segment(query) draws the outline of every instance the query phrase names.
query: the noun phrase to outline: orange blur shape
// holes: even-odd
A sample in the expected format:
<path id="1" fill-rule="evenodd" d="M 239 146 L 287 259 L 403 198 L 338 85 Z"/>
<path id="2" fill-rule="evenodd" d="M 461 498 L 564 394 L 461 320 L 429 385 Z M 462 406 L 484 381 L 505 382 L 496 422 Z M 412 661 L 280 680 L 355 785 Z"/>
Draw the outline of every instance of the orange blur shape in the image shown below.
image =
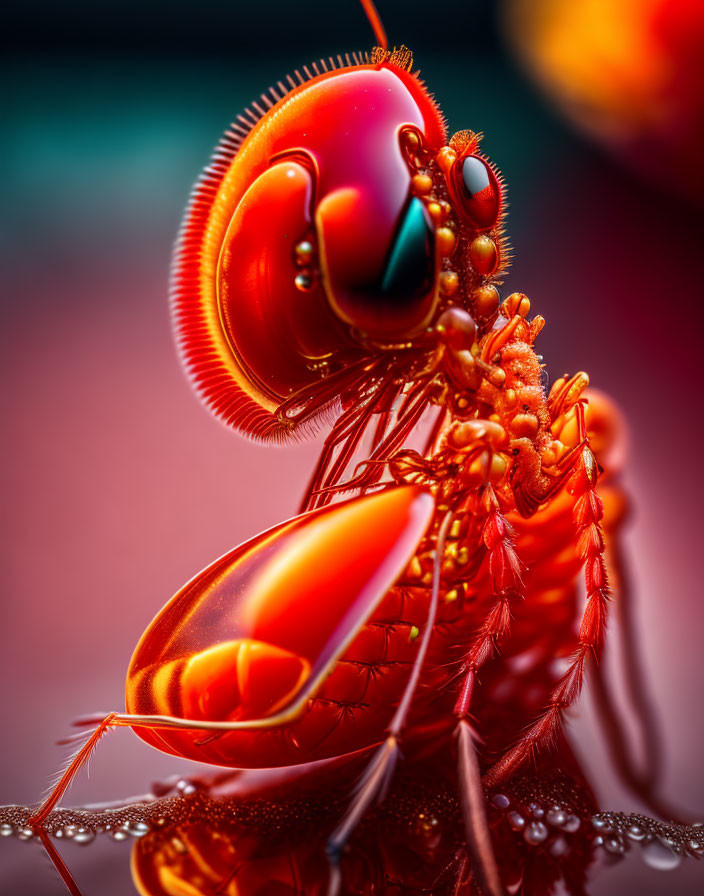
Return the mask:
<path id="1" fill-rule="evenodd" d="M 582 0 L 573 3 L 562 0 L 509 0 L 504 9 L 509 37 L 534 77 L 562 110 L 583 129 L 627 159 L 630 164 L 668 190 L 674 190 L 689 199 L 704 201 L 704 168 L 701 164 L 701 149 L 704 138 L 704 5 L 698 0 Z"/>

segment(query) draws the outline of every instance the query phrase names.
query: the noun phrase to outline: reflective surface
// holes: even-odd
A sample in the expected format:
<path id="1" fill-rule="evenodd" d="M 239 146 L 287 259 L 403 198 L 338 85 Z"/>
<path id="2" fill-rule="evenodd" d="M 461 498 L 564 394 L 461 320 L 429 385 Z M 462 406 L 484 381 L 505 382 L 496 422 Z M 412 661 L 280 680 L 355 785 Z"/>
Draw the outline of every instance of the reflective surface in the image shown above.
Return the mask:
<path id="1" fill-rule="evenodd" d="M 78 869 L 106 838 L 124 844 L 131 852 L 131 881 L 141 896 L 295 896 L 323 896 L 327 891 L 331 871 L 325 855 L 325 840 L 346 803 L 338 772 L 322 771 L 317 776 L 325 791 L 312 787 L 312 778 L 265 784 L 260 777 L 254 792 L 246 776 L 233 774 L 165 782 L 150 795 L 112 808 L 53 812 L 47 824 L 52 841 L 74 867 L 80 887 Z M 640 861 L 653 870 L 668 871 L 704 855 L 704 828 L 665 825 L 646 816 L 598 811 L 588 786 L 569 756 L 561 752 L 555 759 L 571 772 L 554 772 L 546 765 L 488 794 L 490 827 L 506 891 L 536 896 L 555 891 L 580 896 L 587 885 L 617 865 Z M 471 896 L 472 863 L 464 845 L 462 818 L 447 757 L 429 765 L 405 764 L 383 804 L 366 816 L 341 859 L 341 893 L 350 896 L 422 896 Z M 24 839 L 21 809 L 0 809 L 0 835 Z M 80 863 L 70 844 L 87 846 Z M 34 854 L 35 844 L 27 843 L 18 848 Z"/>

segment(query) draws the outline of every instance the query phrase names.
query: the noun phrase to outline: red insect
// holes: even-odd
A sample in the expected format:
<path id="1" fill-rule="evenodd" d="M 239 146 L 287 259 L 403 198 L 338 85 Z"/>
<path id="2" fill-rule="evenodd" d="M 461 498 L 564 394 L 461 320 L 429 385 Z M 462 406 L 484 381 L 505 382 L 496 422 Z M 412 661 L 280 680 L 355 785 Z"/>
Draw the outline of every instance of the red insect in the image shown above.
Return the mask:
<path id="1" fill-rule="evenodd" d="M 370 752 L 369 768 L 328 845 L 333 864 L 363 813 L 382 792 L 404 745 L 404 752 L 429 753 L 456 740 L 461 793 L 477 878 L 486 894 L 503 890 L 488 834 L 482 789 L 508 778 L 561 735 L 562 716 L 580 692 L 586 663 L 601 650 L 608 600 L 606 553 L 618 531 L 625 502 L 613 480 L 620 421 L 604 398 L 586 398 L 587 375 L 561 378 L 545 393 L 541 360 L 532 347 L 545 321 L 527 318 L 531 303 L 519 293 L 501 303 L 497 286 L 509 260 L 502 222 L 506 199 L 501 177 L 480 151 L 480 135 L 463 130 L 448 140 L 440 111 L 413 69 L 409 50 L 389 50 L 371 2 L 363 0 L 380 45 L 369 55 L 329 59 L 280 82 L 232 124 L 197 187 L 186 215 L 173 267 L 173 309 L 184 363 L 205 403 L 223 420 L 250 436 L 271 440 L 297 436 L 325 412 L 335 418 L 303 502 L 302 513 L 217 559 L 174 596 L 146 630 L 133 656 L 127 676 L 126 712 L 107 715 L 98 725 L 31 822 L 38 830 L 107 729 L 129 725 L 149 744 L 179 756 L 236 768 L 269 768 Z M 576 633 L 578 572 L 584 566 L 586 608 Z M 344 491 L 357 495 L 330 505 Z"/>

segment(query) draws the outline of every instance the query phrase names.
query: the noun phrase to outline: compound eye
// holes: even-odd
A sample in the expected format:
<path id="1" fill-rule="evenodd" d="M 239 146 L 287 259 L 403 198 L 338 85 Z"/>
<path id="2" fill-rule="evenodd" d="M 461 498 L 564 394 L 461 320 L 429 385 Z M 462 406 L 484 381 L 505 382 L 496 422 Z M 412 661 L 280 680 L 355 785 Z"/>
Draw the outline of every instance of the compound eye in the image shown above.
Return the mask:
<path id="1" fill-rule="evenodd" d="M 435 279 L 435 231 L 424 203 L 412 195 L 404 204 L 386 243 L 385 251 L 378 264 L 371 268 L 365 265 L 364 246 L 356 247 L 354 241 L 364 235 L 364 228 L 358 224 L 356 228 L 346 222 L 355 221 L 354 206 L 344 214 L 346 240 L 342 246 L 344 253 L 335 254 L 330 244 L 325 241 L 326 227 L 333 218 L 333 202 L 325 199 L 319 206 L 318 217 L 322 223 L 323 245 L 326 262 L 324 283 L 331 307 L 338 317 L 357 330 L 375 339 L 405 339 L 420 331 L 431 317 L 436 298 Z"/>
<path id="2" fill-rule="evenodd" d="M 386 302 L 399 308 L 423 299 L 432 288 L 434 272 L 433 232 L 422 202 L 416 198 L 412 198 L 401 218 L 397 233 L 392 245 L 381 284 L 380 292 Z"/>
<path id="3" fill-rule="evenodd" d="M 467 156 L 457 164 L 459 170 L 457 179 L 459 189 L 462 199 L 462 209 L 467 219 L 476 229 L 481 230 L 493 227 L 497 222 L 500 210 L 501 198 L 501 191 L 496 176 L 489 165 L 482 159 L 476 156 Z"/>

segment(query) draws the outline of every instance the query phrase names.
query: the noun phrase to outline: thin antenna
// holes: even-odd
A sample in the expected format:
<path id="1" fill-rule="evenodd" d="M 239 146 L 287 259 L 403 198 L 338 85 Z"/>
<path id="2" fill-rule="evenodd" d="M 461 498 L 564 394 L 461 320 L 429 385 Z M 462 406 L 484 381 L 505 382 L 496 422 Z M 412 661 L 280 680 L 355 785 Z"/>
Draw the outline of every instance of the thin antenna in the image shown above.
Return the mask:
<path id="1" fill-rule="evenodd" d="M 362 6 L 366 14 L 374 33 L 377 44 L 385 52 L 388 48 L 388 42 L 386 33 L 380 17 L 372 0 L 361 0 Z"/>

